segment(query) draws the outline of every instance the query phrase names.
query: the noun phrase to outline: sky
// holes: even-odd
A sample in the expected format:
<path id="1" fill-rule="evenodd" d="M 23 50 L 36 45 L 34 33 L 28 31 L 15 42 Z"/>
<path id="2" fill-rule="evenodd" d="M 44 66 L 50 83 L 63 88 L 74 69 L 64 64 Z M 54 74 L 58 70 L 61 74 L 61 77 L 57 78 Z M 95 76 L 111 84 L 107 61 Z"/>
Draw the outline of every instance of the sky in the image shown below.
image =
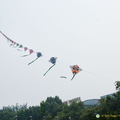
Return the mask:
<path id="1" fill-rule="evenodd" d="M 26 57 L 19 57 L 27 53 L 23 51 L 18 51 L 17 49 L 12 47 L 7 43 L 7 39 L 0 33 L 0 55 L 1 53 L 0 62 L 0 109 L 4 106 L 27 103 L 30 106 L 34 106 L 39 105 L 41 101 L 46 100 L 47 97 L 53 97 L 58 96 L 63 101 L 69 100 L 80 96 L 82 101 L 89 99 L 98 99 L 102 96 L 108 94 L 116 92 L 114 83 L 119 80 L 120 76 L 119 72 L 120 70 L 120 6 L 120 1 L 118 0 L 50 0 L 0 0 L 0 30 L 11 39 L 16 42 L 37 52 L 41 52 L 43 56 L 36 61 L 32 64 L 28 66 L 27 64 L 36 58 L 36 53 Z M 78 73 L 71 82 L 72 74 L 70 67 L 72 65 L 78 65 L 83 70 Z M 46 76 L 42 76 L 48 69 L 52 64 L 48 61 L 52 57 L 57 57 L 57 62 L 55 66 L 48 72 Z M 66 79 L 60 77 L 62 76 L 68 77 Z"/>

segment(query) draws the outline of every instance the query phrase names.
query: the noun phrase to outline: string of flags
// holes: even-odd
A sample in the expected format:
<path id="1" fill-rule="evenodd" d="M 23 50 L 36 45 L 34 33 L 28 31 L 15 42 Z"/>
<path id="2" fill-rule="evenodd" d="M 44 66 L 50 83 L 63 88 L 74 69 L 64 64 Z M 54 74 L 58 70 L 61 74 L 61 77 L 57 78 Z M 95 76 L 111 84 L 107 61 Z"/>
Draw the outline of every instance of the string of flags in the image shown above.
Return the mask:
<path id="1" fill-rule="evenodd" d="M 29 63 L 27 64 L 29 65 L 36 61 L 37 60 L 41 57 L 43 56 L 41 52 L 36 52 L 32 49 L 29 49 L 29 48 L 25 46 L 25 48 L 23 45 L 16 42 L 12 40 L 3 33 L 0 31 L 0 32 L 7 40 L 7 41 L 10 45 L 11 46 L 14 48 L 17 48 L 18 51 L 24 51 L 24 52 L 28 51 L 28 54 L 26 54 L 20 57 L 25 57 L 29 56 L 34 53 L 36 53 L 36 58 L 32 61 Z M 77 65 L 73 65 L 71 66 L 70 67 L 70 68 L 73 74 L 73 77 L 70 79 L 73 80 L 73 79 L 77 73 L 78 73 L 83 70 Z M 56 65 L 57 57 L 51 57 L 49 61 L 52 65 L 43 75 L 44 76 Z M 63 76 L 60 77 L 63 78 L 67 79 L 67 77 Z"/>

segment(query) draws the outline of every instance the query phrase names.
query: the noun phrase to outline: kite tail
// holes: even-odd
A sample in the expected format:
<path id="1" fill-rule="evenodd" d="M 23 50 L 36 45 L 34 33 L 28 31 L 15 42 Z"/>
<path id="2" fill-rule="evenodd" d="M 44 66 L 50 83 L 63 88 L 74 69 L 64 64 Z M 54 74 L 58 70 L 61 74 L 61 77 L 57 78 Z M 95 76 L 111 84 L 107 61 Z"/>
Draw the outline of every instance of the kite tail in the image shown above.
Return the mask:
<path id="1" fill-rule="evenodd" d="M 55 64 L 53 65 L 45 72 L 43 76 L 45 76 L 48 72 Z"/>
<path id="2" fill-rule="evenodd" d="M 36 61 L 38 58 L 38 56 L 36 59 L 29 63 L 27 64 L 29 65 Z"/>
<path id="3" fill-rule="evenodd" d="M 12 44 L 10 44 L 10 47 L 14 47 L 14 45 Z"/>
<path id="4" fill-rule="evenodd" d="M 25 57 L 31 55 L 29 54 L 25 55 L 21 56 L 21 57 Z"/>
<path id="5" fill-rule="evenodd" d="M 19 51 L 23 51 L 24 50 L 16 49 Z M 15 47 L 17 47 L 16 45 Z M 21 57 L 22 57 L 22 56 L 21 55 Z M 23 57 L 24 57 L 24 56 L 23 55 Z"/>
<path id="6" fill-rule="evenodd" d="M 71 80 L 73 80 L 73 78 L 74 78 L 76 74 L 74 72 L 72 79 Z"/>

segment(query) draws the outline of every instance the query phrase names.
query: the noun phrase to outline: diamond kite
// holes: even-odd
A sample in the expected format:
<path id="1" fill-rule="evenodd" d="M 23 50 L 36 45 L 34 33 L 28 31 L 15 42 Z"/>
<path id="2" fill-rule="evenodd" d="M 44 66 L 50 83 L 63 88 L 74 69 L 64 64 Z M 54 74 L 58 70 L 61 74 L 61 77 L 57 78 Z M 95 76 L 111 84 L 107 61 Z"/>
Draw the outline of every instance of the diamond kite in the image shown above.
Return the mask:
<path id="1" fill-rule="evenodd" d="M 77 65 L 72 65 L 74 66 L 70 66 L 71 70 L 73 74 L 73 76 L 71 80 L 73 80 L 73 79 L 78 72 L 83 70 Z"/>

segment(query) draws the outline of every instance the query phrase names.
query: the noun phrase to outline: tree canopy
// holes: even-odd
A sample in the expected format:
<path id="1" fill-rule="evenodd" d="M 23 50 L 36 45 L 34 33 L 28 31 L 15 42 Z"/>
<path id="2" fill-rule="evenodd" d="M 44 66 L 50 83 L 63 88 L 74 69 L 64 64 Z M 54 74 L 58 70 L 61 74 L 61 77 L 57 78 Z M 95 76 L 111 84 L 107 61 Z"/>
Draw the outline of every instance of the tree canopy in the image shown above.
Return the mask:
<path id="1" fill-rule="evenodd" d="M 82 101 L 77 102 L 75 101 L 68 105 L 66 102 L 62 102 L 62 101 L 58 96 L 52 97 L 46 97 L 48 98 L 44 101 L 40 102 L 40 105 L 38 106 L 33 106 L 27 107 L 27 104 L 20 105 L 16 104 L 14 107 L 13 105 L 11 106 L 3 107 L 0 111 L 0 120 L 16 120 L 14 119 L 21 120 L 31 120 L 29 119 L 36 120 L 96 120 L 96 115 L 100 116 L 99 120 L 120 120 L 120 91 L 115 92 L 117 93 L 112 94 L 112 96 L 106 96 L 105 98 L 101 98 L 99 101 L 99 105 L 93 105 L 95 106 L 87 105 L 89 106 L 84 105 Z M 119 82 L 116 82 L 116 89 L 119 88 Z M 16 115 L 16 119 L 15 117 Z"/>

